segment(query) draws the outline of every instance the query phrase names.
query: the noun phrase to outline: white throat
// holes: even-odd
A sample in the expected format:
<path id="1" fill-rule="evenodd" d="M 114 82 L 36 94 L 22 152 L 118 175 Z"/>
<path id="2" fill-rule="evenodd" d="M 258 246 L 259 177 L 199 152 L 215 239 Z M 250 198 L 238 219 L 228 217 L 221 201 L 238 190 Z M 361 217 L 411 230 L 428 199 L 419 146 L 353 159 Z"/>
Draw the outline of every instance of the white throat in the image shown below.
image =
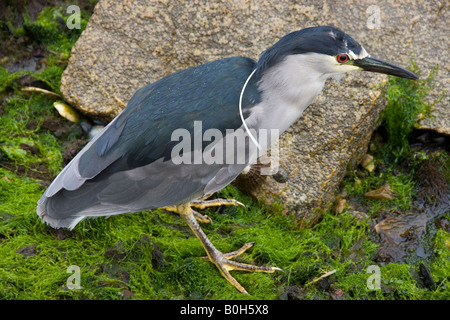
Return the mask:
<path id="1" fill-rule="evenodd" d="M 254 107 L 252 114 L 249 118 L 247 124 L 256 123 L 258 128 L 271 129 L 278 129 L 282 133 L 300 117 L 303 112 L 312 102 L 321 91 L 327 78 L 333 75 L 333 73 L 329 73 L 322 67 L 330 64 L 330 57 L 322 54 L 312 53 L 311 54 L 293 55 L 288 56 L 281 62 L 267 70 L 258 84 L 259 89 L 262 93 L 261 103 Z"/>

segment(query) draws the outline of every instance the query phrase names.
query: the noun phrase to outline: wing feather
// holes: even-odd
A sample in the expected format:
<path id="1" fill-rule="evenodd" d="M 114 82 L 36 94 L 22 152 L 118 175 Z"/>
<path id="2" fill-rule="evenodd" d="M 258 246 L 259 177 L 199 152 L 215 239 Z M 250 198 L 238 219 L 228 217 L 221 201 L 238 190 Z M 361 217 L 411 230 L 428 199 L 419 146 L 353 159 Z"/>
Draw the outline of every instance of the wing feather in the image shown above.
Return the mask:
<path id="1" fill-rule="evenodd" d="M 170 160 L 172 147 L 176 144 L 171 140 L 172 131 L 179 128 L 185 128 L 193 135 L 193 122 L 201 119 L 204 131 L 211 128 L 219 129 L 225 135 L 226 129 L 238 129 L 241 125 L 238 108 L 239 95 L 243 84 L 255 66 L 255 61 L 247 58 L 234 57 L 215 61 L 196 67 L 177 72 L 138 90 L 131 99 L 126 108 L 69 163 L 52 183 L 38 202 L 38 214 L 55 227 L 74 226 L 82 216 L 105 215 L 139 211 L 176 203 L 202 194 L 208 184 L 220 172 L 211 190 L 229 183 L 240 172 L 240 168 L 226 169 L 224 165 L 200 166 L 175 165 Z M 255 85 L 245 93 L 244 108 L 259 103 L 260 95 Z M 209 143 L 204 142 L 202 149 Z"/>

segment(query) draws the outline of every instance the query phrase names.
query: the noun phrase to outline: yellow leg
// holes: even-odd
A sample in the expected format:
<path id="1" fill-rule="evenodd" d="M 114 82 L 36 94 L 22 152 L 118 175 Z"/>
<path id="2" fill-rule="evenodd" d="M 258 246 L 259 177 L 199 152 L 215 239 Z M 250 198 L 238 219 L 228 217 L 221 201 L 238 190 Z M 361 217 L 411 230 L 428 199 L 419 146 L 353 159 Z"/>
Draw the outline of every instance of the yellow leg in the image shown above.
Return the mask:
<path id="1" fill-rule="evenodd" d="M 253 243 L 249 243 L 237 250 L 228 254 L 224 254 L 217 250 L 203 231 L 198 223 L 194 213 L 195 211 L 191 208 L 191 204 L 185 204 L 176 207 L 176 211 L 186 222 L 202 244 L 210 261 L 216 265 L 222 275 L 242 293 L 247 293 L 244 287 L 241 286 L 235 278 L 230 275 L 229 271 L 235 270 L 239 270 L 255 272 L 265 272 L 272 273 L 281 269 L 276 267 L 258 266 L 235 262 L 230 259 L 241 254 L 253 245 Z"/>

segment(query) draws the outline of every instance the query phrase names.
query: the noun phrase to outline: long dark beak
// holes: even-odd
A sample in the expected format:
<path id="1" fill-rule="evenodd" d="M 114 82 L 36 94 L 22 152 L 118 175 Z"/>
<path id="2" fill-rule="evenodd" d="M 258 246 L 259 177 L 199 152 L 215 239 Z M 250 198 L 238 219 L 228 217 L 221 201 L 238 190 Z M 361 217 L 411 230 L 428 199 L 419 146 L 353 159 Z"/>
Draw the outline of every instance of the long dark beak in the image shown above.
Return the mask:
<path id="1" fill-rule="evenodd" d="M 418 76 L 406 69 L 402 67 L 384 61 L 375 57 L 368 55 L 366 58 L 353 60 L 353 64 L 367 71 L 382 73 L 395 76 L 411 79 L 418 79 Z"/>

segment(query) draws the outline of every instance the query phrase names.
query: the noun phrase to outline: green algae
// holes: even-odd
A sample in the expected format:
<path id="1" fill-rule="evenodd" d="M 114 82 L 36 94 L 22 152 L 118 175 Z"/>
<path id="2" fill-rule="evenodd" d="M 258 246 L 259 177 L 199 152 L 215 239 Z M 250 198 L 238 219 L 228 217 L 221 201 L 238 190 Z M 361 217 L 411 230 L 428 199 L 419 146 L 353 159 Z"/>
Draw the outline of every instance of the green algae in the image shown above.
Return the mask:
<path id="1" fill-rule="evenodd" d="M 33 95 L 30 97 L 26 97 L 19 95 L 9 96 L 6 100 L 6 104 L 3 109 L 3 113 L 0 119 L 0 154 L 10 162 L 16 170 L 22 168 L 26 171 L 31 171 L 37 174 L 47 174 L 54 177 L 60 170 L 62 159 L 62 150 L 56 138 L 48 132 L 40 131 L 40 127 L 38 123 L 36 128 L 30 128 L 29 124 L 32 119 L 39 119 L 46 115 L 53 113 L 52 106 L 52 101 L 40 95 Z"/>
<path id="2" fill-rule="evenodd" d="M 427 94 L 433 86 L 434 80 L 439 70 L 439 65 L 431 70 L 426 78 L 422 78 L 412 81 L 410 79 L 395 77 L 389 77 L 387 88 L 388 103 L 383 113 L 387 135 L 387 141 L 385 148 L 397 161 L 411 152 L 410 144 L 408 139 L 419 117 L 430 116 L 430 109 L 444 97 L 444 91 L 441 96 L 431 103 L 427 103 L 426 98 Z M 420 77 L 422 73 L 416 64 L 412 60 L 409 69 Z"/>

